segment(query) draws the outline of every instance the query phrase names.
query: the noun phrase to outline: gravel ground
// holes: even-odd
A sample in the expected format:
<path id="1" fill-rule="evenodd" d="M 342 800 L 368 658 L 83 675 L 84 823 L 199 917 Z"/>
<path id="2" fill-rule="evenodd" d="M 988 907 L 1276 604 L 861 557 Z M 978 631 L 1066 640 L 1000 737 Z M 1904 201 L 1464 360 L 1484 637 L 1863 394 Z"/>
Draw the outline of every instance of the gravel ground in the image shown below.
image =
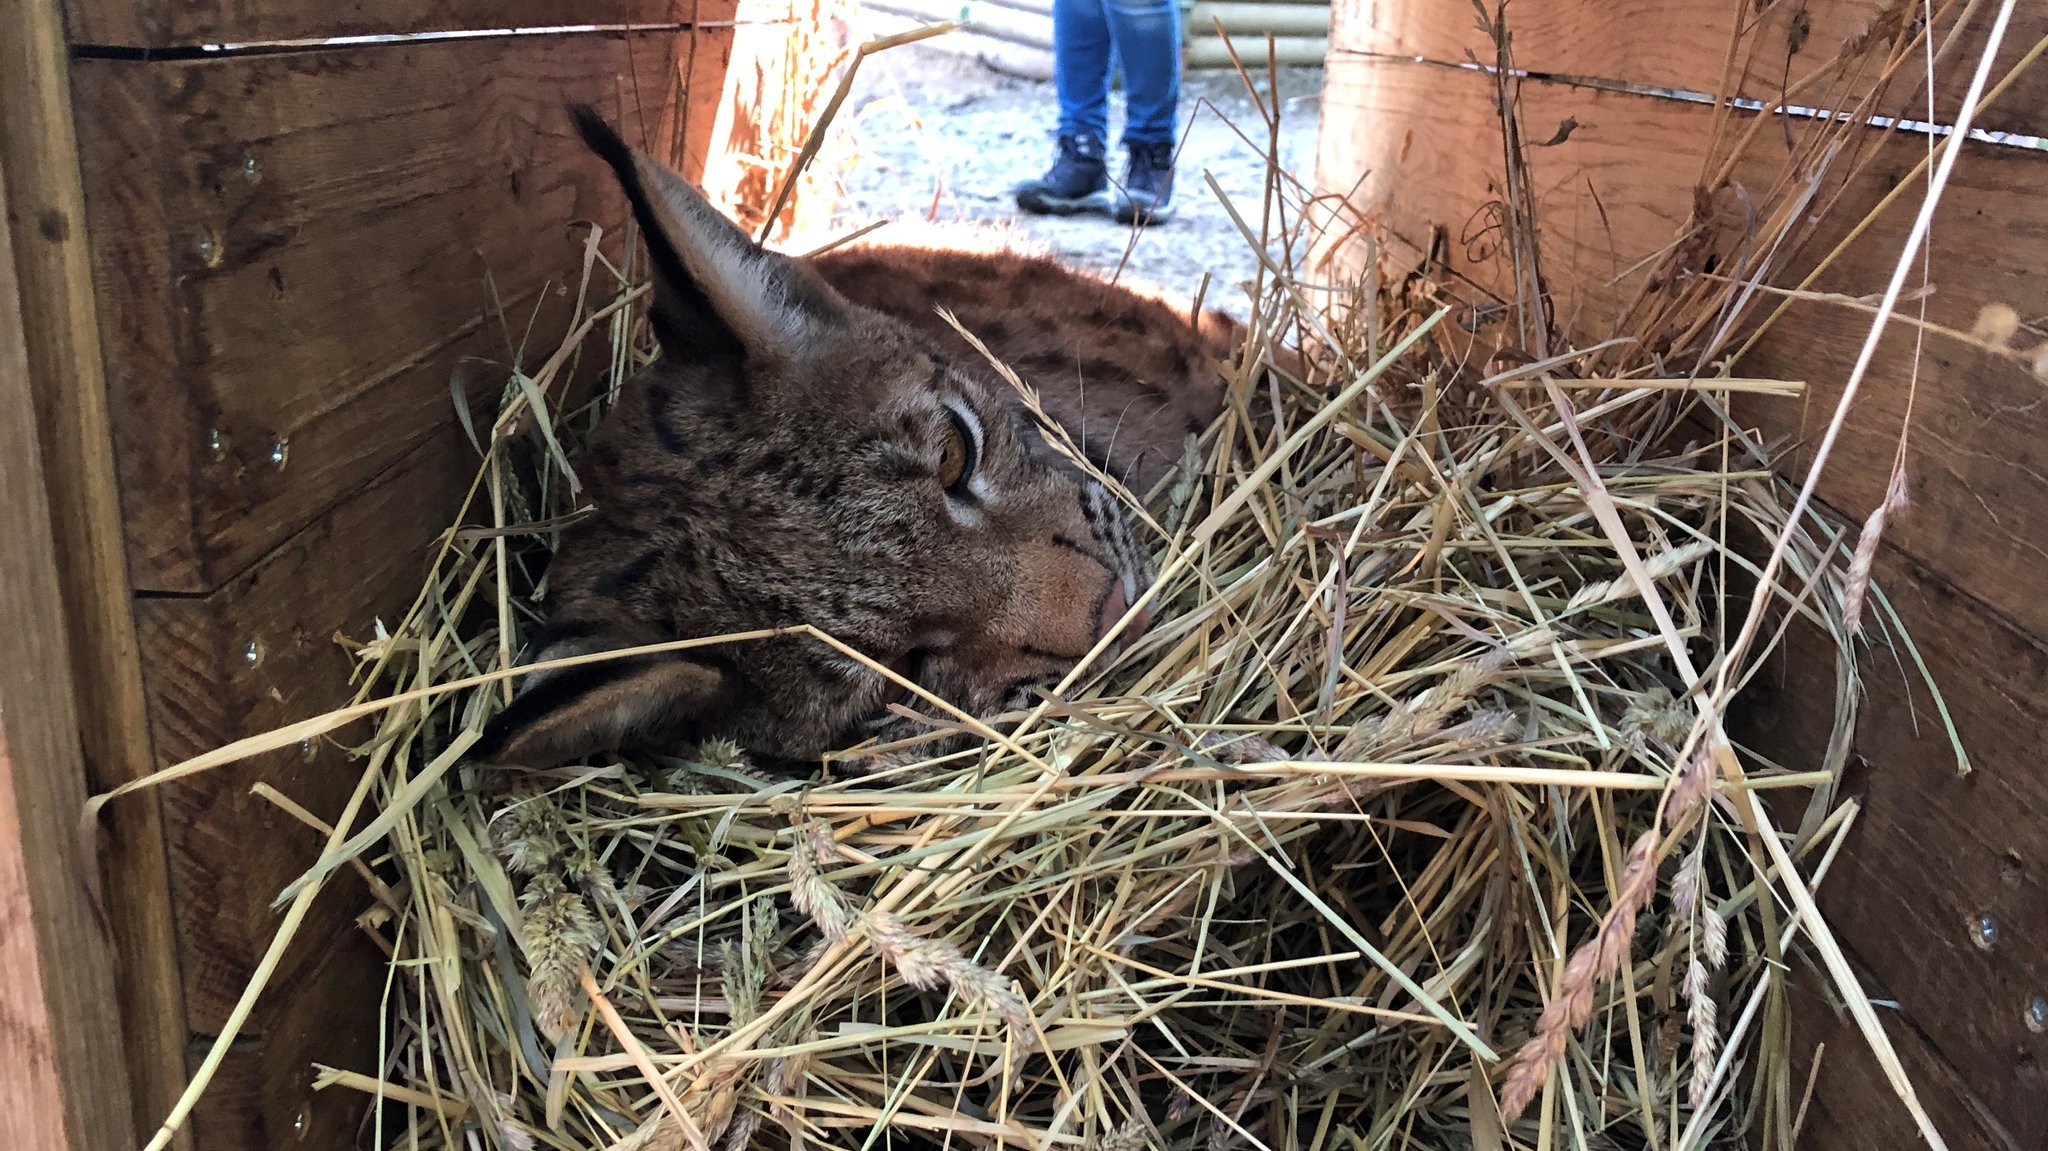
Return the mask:
<path id="1" fill-rule="evenodd" d="M 1011 230 L 1077 267 L 1110 274 L 1128 256 L 1125 274 L 1175 293 L 1192 294 L 1205 271 L 1211 274 L 1210 303 L 1243 314 L 1242 292 L 1227 287 L 1249 280 L 1257 260 L 1202 174 L 1209 174 L 1254 225 L 1265 179 L 1264 128 L 1242 79 L 1234 73 L 1191 73 L 1182 84 L 1185 141 L 1177 172 L 1174 219 L 1160 226 L 1135 231 L 1105 217 L 1032 217 L 1017 211 L 1009 191 L 1018 181 L 1040 173 L 1050 161 L 1056 102 L 1050 84 L 1000 74 L 971 59 L 913 44 L 876 55 L 863 64 L 854 93 L 834 124 L 845 144 L 835 229 L 849 230 L 883 219 L 928 217 L 944 225 L 967 220 Z M 1312 168 L 1322 70 L 1297 67 L 1280 72 L 1281 152 L 1285 168 L 1306 180 Z M 1112 159 L 1120 173 L 1122 157 L 1112 123 Z"/>

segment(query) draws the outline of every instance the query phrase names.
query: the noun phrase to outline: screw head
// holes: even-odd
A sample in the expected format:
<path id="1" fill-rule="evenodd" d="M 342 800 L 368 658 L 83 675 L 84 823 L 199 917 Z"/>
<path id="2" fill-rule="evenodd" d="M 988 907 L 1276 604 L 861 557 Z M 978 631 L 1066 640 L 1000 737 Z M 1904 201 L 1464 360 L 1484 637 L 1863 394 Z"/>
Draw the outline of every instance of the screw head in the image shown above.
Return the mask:
<path id="1" fill-rule="evenodd" d="M 264 653 L 260 640 L 251 637 L 246 643 L 243 650 L 243 658 L 246 665 L 253 668 L 261 663 Z"/>
<path id="2" fill-rule="evenodd" d="M 286 438 L 280 437 L 272 442 L 268 456 L 270 463 L 276 468 L 282 470 L 286 465 L 289 454 L 289 444 Z"/>
<path id="3" fill-rule="evenodd" d="M 249 152 L 245 152 L 241 161 L 241 170 L 245 178 L 254 179 L 260 174 L 261 168 L 259 161 Z"/>
<path id="4" fill-rule="evenodd" d="M 2048 1032 L 2048 997 L 2036 993 L 2029 1001 L 2023 1013 L 2024 1022 L 2028 1029 L 2037 1034 Z"/>
<path id="5" fill-rule="evenodd" d="M 1999 935 L 1999 925 L 1991 913 L 1985 912 L 1974 917 L 1971 922 L 1970 933 L 1972 941 L 1979 949 L 1988 951 L 1997 943 Z"/>

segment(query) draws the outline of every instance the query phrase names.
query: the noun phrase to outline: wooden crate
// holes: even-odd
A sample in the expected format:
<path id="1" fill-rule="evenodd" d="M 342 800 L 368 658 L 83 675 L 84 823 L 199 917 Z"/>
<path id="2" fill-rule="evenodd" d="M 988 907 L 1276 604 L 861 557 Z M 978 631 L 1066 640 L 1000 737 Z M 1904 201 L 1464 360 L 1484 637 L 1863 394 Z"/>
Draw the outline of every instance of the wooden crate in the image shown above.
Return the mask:
<path id="1" fill-rule="evenodd" d="M 1857 522 L 1882 498 L 1913 375 L 1919 382 L 1908 465 L 1912 505 L 1889 529 L 1875 571 L 1944 693 L 1975 770 L 1961 777 L 1942 724 L 1917 676 L 1890 650 L 1873 651 L 1860 672 L 1867 691 L 1847 785 L 1866 805 L 1850 849 L 1823 888 L 1821 903 L 1876 995 L 1898 1003 L 1881 1013 L 1950 1147 L 2048 1147 L 2048 1037 L 2027 1012 L 2048 990 L 2048 776 L 2038 765 L 2048 713 L 2048 598 L 2039 595 L 2042 541 L 2048 538 L 2048 408 L 2042 382 L 2018 365 L 1935 335 L 1919 350 L 1907 324 L 1893 324 L 1818 490 L 1826 506 Z M 1766 102 L 1890 6 L 1878 0 L 1819 0 L 1763 6 L 1719 0 L 1573 0 L 1508 8 L 1525 128 L 1532 140 L 1564 139 L 1528 150 L 1546 261 L 1561 321 L 1581 335 L 1607 336 L 1646 256 L 1663 249 L 1690 215 L 1715 108 L 1695 95 L 1718 90 L 1735 21 L 1750 29 L 1736 72 L 1741 96 Z M 1393 259 L 1415 261 L 1440 226 L 1450 271 L 1497 285 L 1502 279 L 1470 229 L 1504 186 L 1493 78 L 1457 63 L 1494 58 L 1468 0 L 1338 0 L 1325 90 L 1318 184 L 1382 221 Z M 1968 142 L 1932 228 L 1932 322 L 1968 331 L 1983 303 L 2004 302 L 2038 325 L 2048 306 L 2048 151 Z M 1846 1149 L 1919 1145 L 1911 1122 L 1853 1028 L 1836 1019 L 1813 972 L 1797 971 L 1795 1041 L 1804 1054 L 1826 1044 L 1802 1146 Z M 1825 425 L 1867 330 L 1869 315 L 1848 308 L 1797 305 L 1739 368 L 1746 374 L 1808 380 L 1806 401 L 1758 404 L 1747 413 L 1769 436 L 1807 446 Z M 1834 721 L 1833 682 L 1810 683 L 1793 672 L 1739 720 L 1751 745 L 1783 761 L 1815 762 Z M 1818 257 L 1928 153 L 1928 137 L 1910 132 L 1873 142 L 1870 164 L 1809 250 Z M 1920 199 L 1907 195 L 1814 287 L 1854 295 L 1882 292 Z M 1956 5 L 1945 9 L 1936 40 L 1958 30 L 1933 99 L 1936 122 L 1952 122 L 1996 5 L 1969 5 L 1970 24 L 1955 30 Z M 1977 121 L 1985 130 L 2048 135 L 2048 62 L 2043 62 Z M 2021 4 L 1993 79 L 2048 34 L 2048 6 Z M 1927 93 L 1898 84 L 1885 111 L 1924 116 Z M 1751 156 L 1736 179 L 1777 171 L 1780 156 Z M 1793 670 L 1802 651 L 1824 658 L 1816 636 L 1793 636 Z M 1789 473 L 1805 475 L 1804 447 L 1785 458 Z M 1988 915 L 1997 939 L 1983 947 L 1975 926 Z"/>
<path id="2" fill-rule="evenodd" d="M 0 907 L 34 909 L 0 928 L 12 984 L 0 1006 L 0 1078 L 11 1098 L 51 1101 L 0 1115 L 0 1143 L 10 1147 L 122 1147 L 156 1129 L 232 1011 L 278 924 L 269 901 L 319 853 L 319 835 L 249 789 L 263 780 L 326 820 L 339 814 L 356 776 L 338 747 L 324 743 L 166 785 L 111 806 L 95 860 L 81 859 L 74 829 L 81 799 L 216 745 L 345 703 L 351 662 L 333 639 L 403 613 L 475 465 L 458 427 L 451 393 L 494 398 L 515 345 L 550 351 L 563 331 L 584 237 L 572 222 L 622 223 L 624 201 L 568 127 L 562 102 L 583 99 L 692 173 L 701 166 L 731 43 L 733 0 L 603 0 L 575 7 L 580 27 L 547 31 L 564 9 L 530 0 L 407 0 L 142 3 L 138 0 L 0 1 L 0 191 L 8 218 L 0 280 L 0 630 L 9 640 L 0 693 Z M 365 905 L 361 889 L 327 895 L 315 907 L 179 1143 L 216 1149 L 355 1146 L 364 1100 L 310 1089 L 313 1061 L 374 1071 L 384 959 L 352 921 Z M 81 875 L 96 867 L 103 880 L 102 921 Z"/>

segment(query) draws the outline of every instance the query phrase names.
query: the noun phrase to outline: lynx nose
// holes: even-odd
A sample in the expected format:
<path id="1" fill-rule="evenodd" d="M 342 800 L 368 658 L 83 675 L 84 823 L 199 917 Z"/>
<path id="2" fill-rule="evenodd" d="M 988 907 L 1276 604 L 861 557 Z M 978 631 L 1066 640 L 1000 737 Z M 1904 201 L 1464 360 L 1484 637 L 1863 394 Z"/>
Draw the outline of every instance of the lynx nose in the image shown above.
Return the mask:
<path id="1" fill-rule="evenodd" d="M 1122 577 L 1116 577 L 1104 599 L 1097 629 L 1097 640 L 1116 631 L 1119 647 L 1131 645 L 1143 634 L 1151 618 L 1150 605 L 1140 608 L 1118 632 L 1118 627 L 1130 610 L 1131 600 L 1128 589 L 1130 581 Z"/>

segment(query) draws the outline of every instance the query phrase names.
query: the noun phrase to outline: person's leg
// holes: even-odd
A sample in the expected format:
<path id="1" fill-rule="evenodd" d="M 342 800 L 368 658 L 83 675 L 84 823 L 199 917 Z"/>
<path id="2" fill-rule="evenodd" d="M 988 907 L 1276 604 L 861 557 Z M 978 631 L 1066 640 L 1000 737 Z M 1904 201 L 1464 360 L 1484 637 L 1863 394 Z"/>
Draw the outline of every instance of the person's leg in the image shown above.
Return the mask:
<path id="1" fill-rule="evenodd" d="M 1058 135 L 1106 141 L 1113 37 L 1107 5 L 1111 0 L 1052 0 L 1054 81 L 1059 104 Z"/>
<path id="2" fill-rule="evenodd" d="M 1127 113 L 1123 142 L 1131 155 L 1113 212 L 1121 222 L 1158 223 L 1170 216 L 1177 109 L 1181 76 L 1181 33 L 1179 9 L 1173 0 L 1104 0 L 1108 7 L 1110 32 L 1122 67 Z"/>
<path id="3" fill-rule="evenodd" d="M 1097 0 L 1106 6 L 1108 32 L 1121 63 L 1126 99 L 1127 120 L 1123 137 L 1125 143 L 1161 144 L 1174 142 L 1181 75 L 1181 16 L 1174 0 Z"/>
<path id="4" fill-rule="evenodd" d="M 1020 209 L 1037 214 L 1069 214 L 1107 207 L 1102 194 L 1108 183 L 1105 159 L 1112 38 L 1103 0 L 1053 0 L 1055 85 L 1059 106 L 1057 150 L 1053 165 L 1044 175 L 1016 187 L 1015 199 Z"/>

